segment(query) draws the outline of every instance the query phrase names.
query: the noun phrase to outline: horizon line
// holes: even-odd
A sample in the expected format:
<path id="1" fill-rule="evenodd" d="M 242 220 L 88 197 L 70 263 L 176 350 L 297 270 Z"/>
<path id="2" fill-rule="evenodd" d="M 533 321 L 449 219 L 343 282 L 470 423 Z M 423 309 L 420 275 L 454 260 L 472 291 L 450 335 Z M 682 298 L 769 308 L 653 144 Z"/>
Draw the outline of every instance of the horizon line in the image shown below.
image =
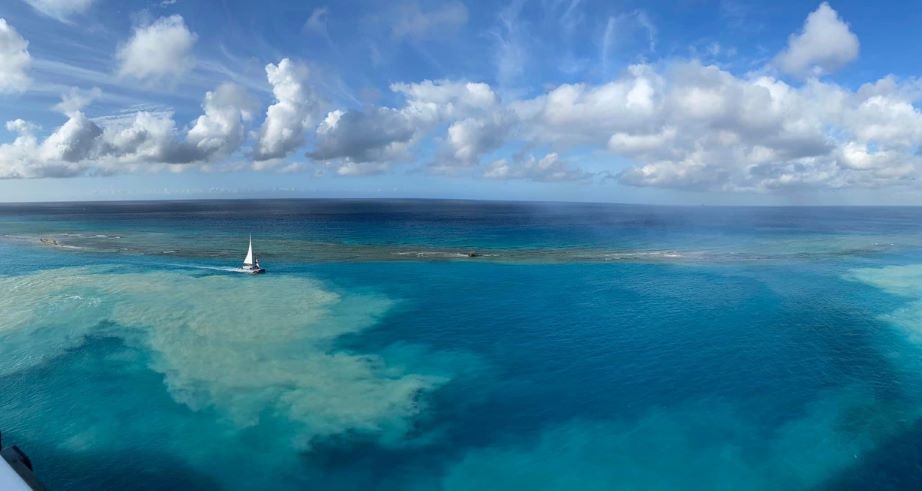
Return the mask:
<path id="1" fill-rule="evenodd" d="M 172 198 L 126 199 L 78 200 L 37 201 L 0 201 L 0 207 L 38 205 L 95 204 L 169 203 L 220 202 L 272 201 L 423 201 L 448 202 L 501 203 L 560 205 L 590 205 L 623 206 L 678 208 L 922 208 L 922 204 L 758 204 L 710 204 L 706 203 L 694 204 L 674 204 L 654 203 L 552 200 L 503 199 L 457 198 L 405 197 L 279 197 L 275 198 L 247 197 L 220 198 L 216 197 L 204 197 L 200 198 Z"/>

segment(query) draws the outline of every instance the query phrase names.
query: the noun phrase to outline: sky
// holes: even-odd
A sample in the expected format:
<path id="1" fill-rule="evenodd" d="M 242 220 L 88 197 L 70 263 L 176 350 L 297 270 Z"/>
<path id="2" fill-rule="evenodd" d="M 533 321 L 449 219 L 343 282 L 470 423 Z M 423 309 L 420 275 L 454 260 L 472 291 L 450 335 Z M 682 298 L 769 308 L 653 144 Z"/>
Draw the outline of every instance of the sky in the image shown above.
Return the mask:
<path id="1" fill-rule="evenodd" d="M 922 2 L 892 1 L 883 6 L 861 0 L 830 1 L 684 0 L 339 1 L 261 0 L 4 0 L 0 5 L 0 201 L 106 200 L 277 197 L 385 197 L 690 204 L 922 204 L 918 180 L 922 167 L 922 60 L 914 51 L 922 36 Z"/>

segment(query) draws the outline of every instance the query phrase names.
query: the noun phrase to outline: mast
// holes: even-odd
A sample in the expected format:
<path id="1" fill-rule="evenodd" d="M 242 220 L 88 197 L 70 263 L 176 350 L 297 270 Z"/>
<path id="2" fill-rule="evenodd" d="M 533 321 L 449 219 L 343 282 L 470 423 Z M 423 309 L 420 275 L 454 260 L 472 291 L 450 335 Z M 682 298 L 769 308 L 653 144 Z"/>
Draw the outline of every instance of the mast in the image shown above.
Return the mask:
<path id="1" fill-rule="evenodd" d="M 243 263 L 245 265 L 252 265 L 253 263 L 253 255 L 252 240 L 252 236 L 250 235 L 248 252 L 246 257 Z"/>

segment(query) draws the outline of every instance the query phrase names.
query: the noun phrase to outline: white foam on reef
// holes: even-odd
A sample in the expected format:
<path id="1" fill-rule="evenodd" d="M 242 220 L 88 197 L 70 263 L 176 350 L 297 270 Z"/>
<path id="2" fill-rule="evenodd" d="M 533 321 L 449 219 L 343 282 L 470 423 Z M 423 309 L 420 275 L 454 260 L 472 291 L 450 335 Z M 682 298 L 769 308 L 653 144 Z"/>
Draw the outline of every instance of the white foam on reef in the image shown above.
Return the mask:
<path id="1" fill-rule="evenodd" d="M 194 410 L 215 409 L 240 429 L 257 424 L 266 414 L 292 422 L 292 444 L 302 448 L 309 445 L 312 440 L 344 433 L 374 434 L 383 442 L 396 442 L 409 431 L 415 417 L 424 410 L 425 394 L 446 382 L 446 376 L 412 373 L 408 367 L 388 364 L 382 356 L 341 351 L 332 346 L 337 337 L 372 327 L 393 303 L 383 296 L 334 292 L 319 281 L 301 277 L 263 276 L 256 281 L 236 275 L 195 276 L 182 271 L 130 272 L 96 267 L 55 269 L 0 280 L 0 375 L 40 364 L 81 343 L 84 336 L 101 330 L 150 349 L 153 369 L 162 373 L 172 398 Z"/>
<path id="2" fill-rule="evenodd" d="M 666 409 L 656 409 L 634 421 L 597 421 L 575 420 L 545 429 L 536 437 L 513 440 L 469 451 L 440 475 L 419 478 L 414 490 L 475 491 L 490 489 L 559 491 L 652 490 L 814 490 L 859 461 L 861 455 L 897 430 L 899 424 L 890 412 L 882 412 L 872 390 L 858 386 L 822 394 L 802 415 L 769 432 L 748 416 L 745 409 L 728 402 L 704 401 Z"/>

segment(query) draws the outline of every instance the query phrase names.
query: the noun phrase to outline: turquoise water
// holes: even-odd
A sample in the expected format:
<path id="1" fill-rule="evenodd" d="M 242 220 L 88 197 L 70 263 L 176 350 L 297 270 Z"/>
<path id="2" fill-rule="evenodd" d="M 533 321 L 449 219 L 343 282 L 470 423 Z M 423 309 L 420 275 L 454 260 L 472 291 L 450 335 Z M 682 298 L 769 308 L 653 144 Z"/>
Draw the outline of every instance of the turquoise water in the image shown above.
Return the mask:
<path id="1" fill-rule="evenodd" d="M 0 206 L 0 431 L 29 452 L 38 473 L 53 489 L 298 489 L 453 490 L 752 489 L 903 489 L 919 487 L 922 442 L 922 210 L 911 208 L 701 208 L 404 201 L 264 201 Z M 269 274 L 253 277 L 235 272 L 250 232 Z"/>

